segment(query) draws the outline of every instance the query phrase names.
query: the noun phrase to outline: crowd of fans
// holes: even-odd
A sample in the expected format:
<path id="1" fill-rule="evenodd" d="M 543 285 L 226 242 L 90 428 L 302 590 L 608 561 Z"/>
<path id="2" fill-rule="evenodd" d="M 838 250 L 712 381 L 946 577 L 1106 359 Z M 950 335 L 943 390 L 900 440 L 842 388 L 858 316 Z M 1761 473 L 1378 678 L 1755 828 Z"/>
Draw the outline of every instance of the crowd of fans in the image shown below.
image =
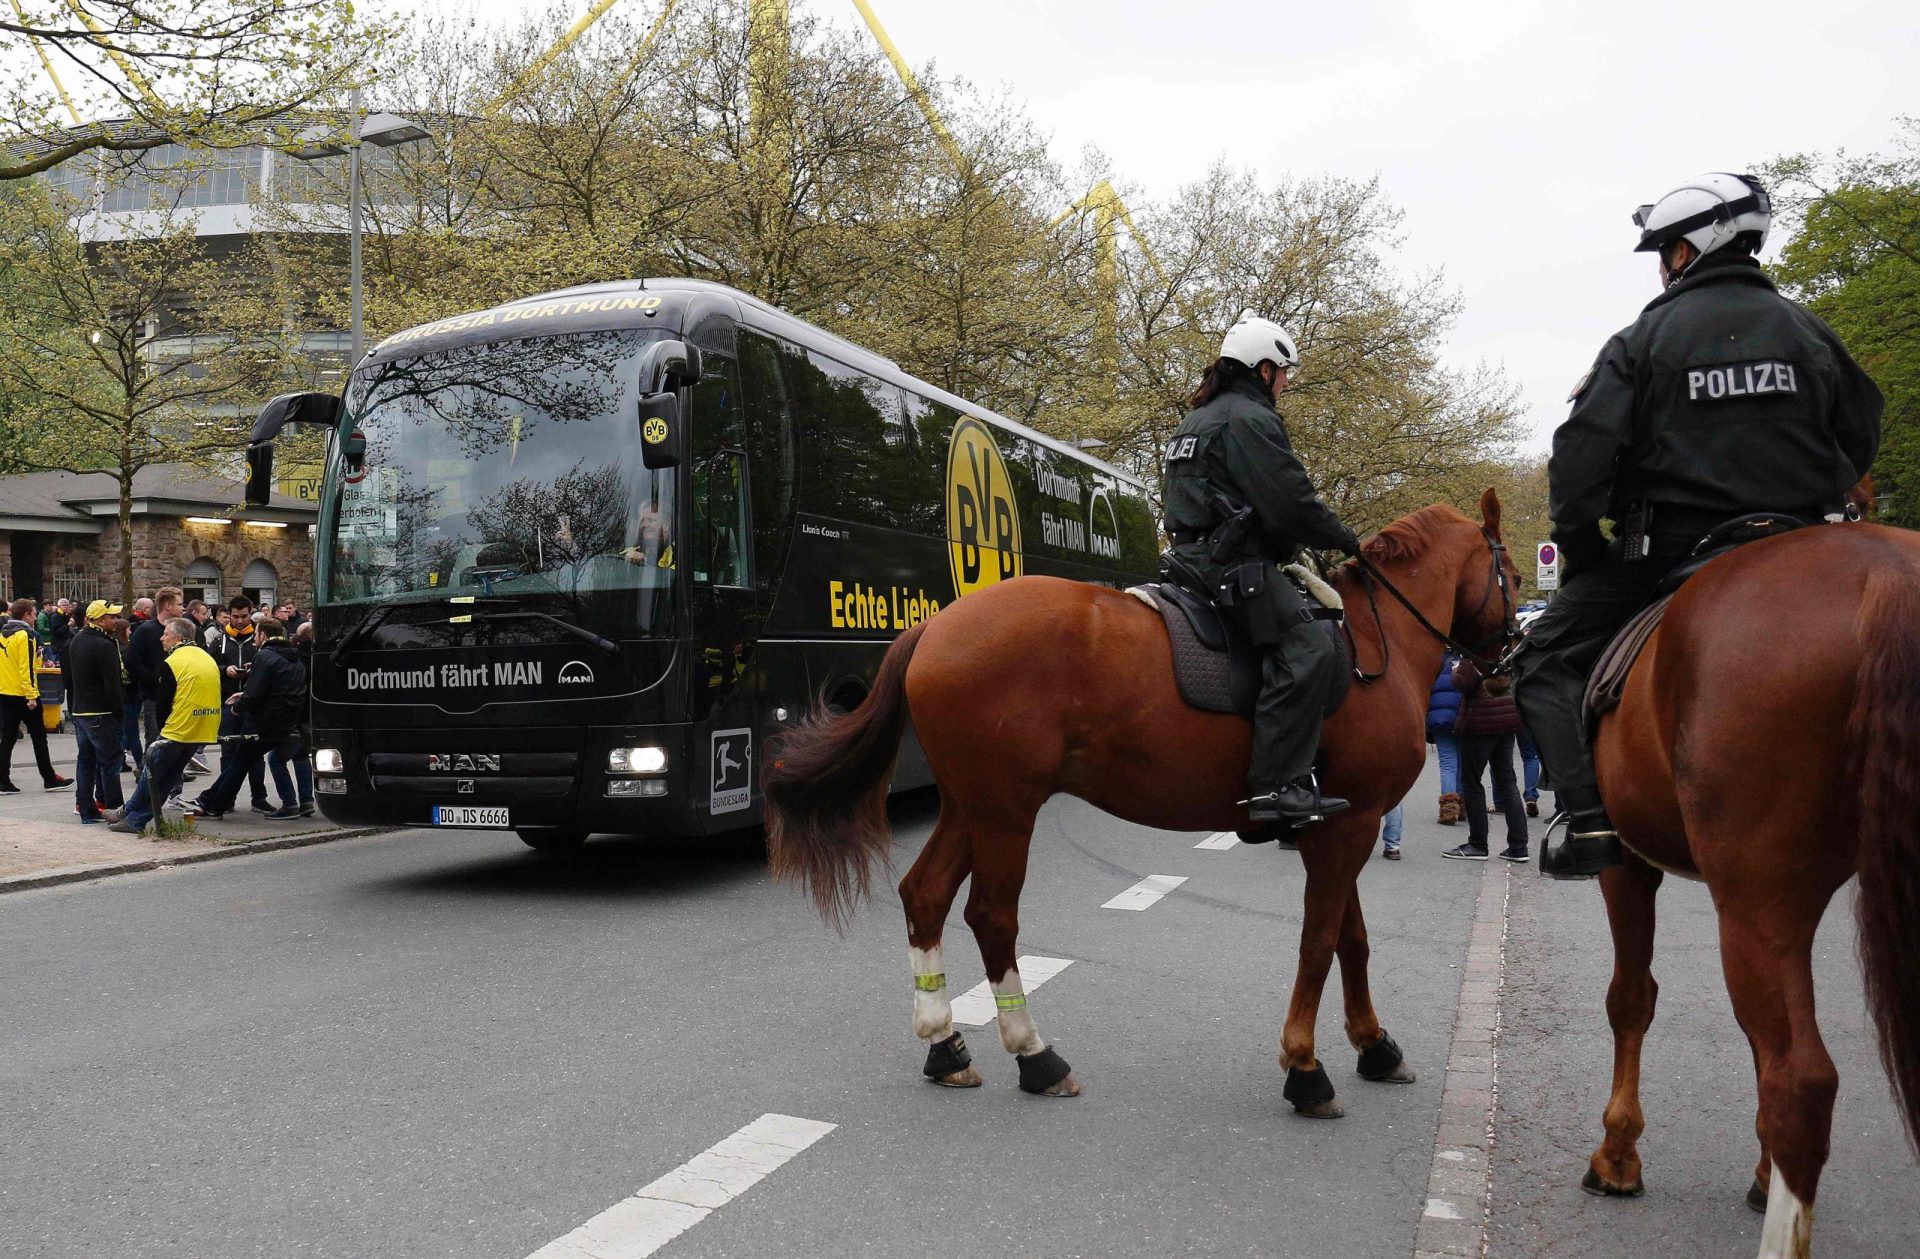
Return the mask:
<path id="1" fill-rule="evenodd" d="M 12 779 L 13 751 L 24 726 L 46 791 L 73 789 L 79 822 L 139 834 L 165 806 L 189 816 L 217 818 L 236 810 L 244 783 L 252 810 L 274 821 L 314 815 L 308 723 L 312 626 L 290 601 L 265 611 L 241 595 L 213 608 L 170 585 L 134 601 L 130 609 L 101 598 L 80 605 L 63 597 L 42 610 L 30 597 L 12 601 L 0 623 L 0 792 L 19 793 Z M 58 775 L 51 762 L 39 682 L 42 667 L 58 668 L 64 681 L 66 717 L 76 743 L 75 776 Z M 183 798 L 184 784 L 211 774 L 213 781 L 191 800 Z M 122 774 L 138 777 L 132 793 L 123 797 Z M 265 790 L 269 772 L 280 800 L 276 806 Z M 206 758 L 217 747 L 218 768 Z"/>

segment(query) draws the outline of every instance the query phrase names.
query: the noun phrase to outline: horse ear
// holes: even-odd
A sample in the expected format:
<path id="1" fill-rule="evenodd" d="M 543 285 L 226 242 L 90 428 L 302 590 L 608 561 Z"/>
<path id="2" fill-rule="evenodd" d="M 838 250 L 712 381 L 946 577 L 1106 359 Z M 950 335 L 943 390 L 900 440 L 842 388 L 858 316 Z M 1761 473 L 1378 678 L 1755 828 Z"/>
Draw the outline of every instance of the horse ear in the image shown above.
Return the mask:
<path id="1" fill-rule="evenodd" d="M 1501 534 L 1501 519 L 1502 507 L 1495 489 L 1490 486 L 1481 497 L 1479 505 L 1484 525 L 1494 539 L 1503 541 Z"/>

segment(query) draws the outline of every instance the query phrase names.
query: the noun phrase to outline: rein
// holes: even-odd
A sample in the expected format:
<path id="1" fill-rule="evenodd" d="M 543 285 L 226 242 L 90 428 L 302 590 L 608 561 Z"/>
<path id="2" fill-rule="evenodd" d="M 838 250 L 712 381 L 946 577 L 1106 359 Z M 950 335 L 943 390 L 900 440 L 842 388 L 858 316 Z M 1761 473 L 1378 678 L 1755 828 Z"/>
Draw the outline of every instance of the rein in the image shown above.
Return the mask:
<path id="1" fill-rule="evenodd" d="M 1358 667 L 1357 648 L 1354 653 L 1356 680 L 1369 684 L 1384 676 L 1391 664 L 1391 642 L 1380 619 L 1375 586 L 1382 588 L 1407 610 L 1424 630 L 1489 676 L 1507 672 L 1515 648 L 1509 647 L 1493 658 L 1479 654 L 1488 643 L 1511 643 L 1516 636 L 1514 603 L 1502 559 L 1507 549 L 1483 524 L 1481 533 L 1488 546 L 1491 562 L 1488 584 L 1474 615 L 1485 609 L 1497 586 L 1503 602 L 1503 630 L 1472 646 L 1463 644 L 1431 622 L 1364 553 L 1355 557 L 1374 620 L 1382 652 L 1382 665 L 1370 673 Z M 1351 627 L 1346 626 L 1350 648 L 1356 648 Z"/>

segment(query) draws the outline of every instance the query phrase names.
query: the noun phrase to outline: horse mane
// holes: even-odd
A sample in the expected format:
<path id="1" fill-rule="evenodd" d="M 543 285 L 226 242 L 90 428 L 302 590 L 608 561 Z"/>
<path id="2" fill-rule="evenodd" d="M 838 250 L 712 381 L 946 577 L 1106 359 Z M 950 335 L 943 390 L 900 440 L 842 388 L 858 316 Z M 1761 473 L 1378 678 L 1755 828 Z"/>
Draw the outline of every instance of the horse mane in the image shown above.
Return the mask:
<path id="1" fill-rule="evenodd" d="M 1463 513 L 1447 504 L 1433 504 L 1396 519 L 1363 543 L 1362 552 L 1366 558 L 1377 565 L 1402 560 L 1416 560 L 1427 554 L 1436 541 L 1442 526 L 1471 522 Z M 1349 560 L 1343 568 L 1353 568 L 1357 562 Z"/>

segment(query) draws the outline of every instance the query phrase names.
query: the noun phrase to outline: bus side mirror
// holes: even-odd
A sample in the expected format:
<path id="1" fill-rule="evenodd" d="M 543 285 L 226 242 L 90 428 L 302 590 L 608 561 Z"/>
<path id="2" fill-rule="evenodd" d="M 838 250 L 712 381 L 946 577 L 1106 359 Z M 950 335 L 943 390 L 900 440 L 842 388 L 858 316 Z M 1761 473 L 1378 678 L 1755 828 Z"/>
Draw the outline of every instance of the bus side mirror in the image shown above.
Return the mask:
<path id="1" fill-rule="evenodd" d="M 315 392 L 300 392 L 276 396 L 263 407 L 252 428 L 246 454 L 248 473 L 245 489 L 245 503 L 250 506 L 262 506 L 268 503 L 272 488 L 273 448 L 278 436 L 288 424 L 317 424 L 331 428 L 337 426 L 342 412 L 342 400 L 334 395 Z"/>
<path id="2" fill-rule="evenodd" d="M 677 393 L 670 391 L 642 395 L 637 409 L 643 466 L 650 470 L 668 469 L 678 466 L 682 461 L 684 450 L 684 436 L 679 414 Z"/>
<path id="3" fill-rule="evenodd" d="M 698 348 L 679 340 L 664 340 L 651 343 L 644 352 L 640 361 L 639 386 L 642 393 L 648 395 L 696 385 L 702 377 L 702 357 Z"/>

